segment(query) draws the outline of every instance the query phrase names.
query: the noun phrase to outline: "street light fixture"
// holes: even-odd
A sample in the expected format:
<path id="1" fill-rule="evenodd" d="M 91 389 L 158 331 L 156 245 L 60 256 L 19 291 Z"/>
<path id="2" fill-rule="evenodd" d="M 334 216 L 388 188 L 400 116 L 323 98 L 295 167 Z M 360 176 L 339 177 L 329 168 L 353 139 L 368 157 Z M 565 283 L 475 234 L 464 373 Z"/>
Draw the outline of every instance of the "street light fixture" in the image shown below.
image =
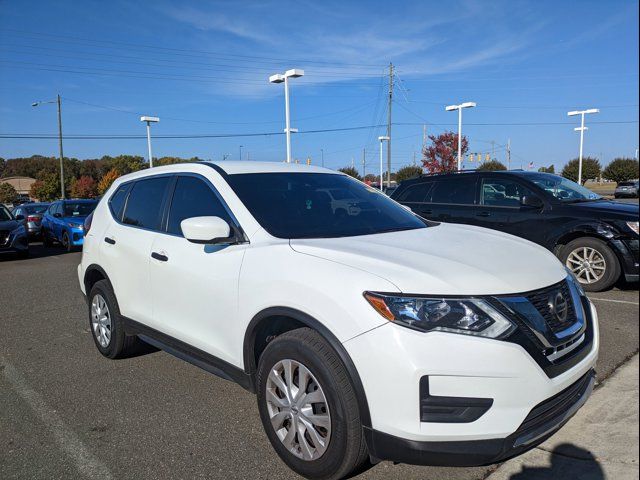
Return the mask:
<path id="1" fill-rule="evenodd" d="M 574 131 L 579 131 L 580 133 L 579 163 L 578 176 L 578 184 L 582 184 L 582 173 L 583 155 L 583 151 L 584 131 L 589 130 L 585 125 L 585 114 L 592 114 L 599 113 L 599 109 L 591 108 L 593 109 L 589 109 L 580 111 L 571 111 L 566 114 L 569 116 L 574 116 L 581 115 L 581 126 L 574 128 Z"/>
<path id="2" fill-rule="evenodd" d="M 56 103 L 57 105 L 59 138 L 59 153 L 60 171 L 61 193 L 61 199 L 64 200 L 65 198 L 64 168 L 63 165 L 63 152 L 62 129 L 61 104 L 61 98 L 58 93 L 56 100 L 48 101 L 40 101 L 32 103 L 32 107 L 36 107 L 43 104 L 49 104 Z"/>
<path id="3" fill-rule="evenodd" d="M 241 162 L 242 158 L 242 151 L 243 145 L 239 145 L 239 159 Z"/>
<path id="4" fill-rule="evenodd" d="M 462 126 L 462 109 L 467 108 L 476 107 L 476 102 L 466 102 L 458 105 L 454 105 L 446 106 L 445 110 L 448 111 L 458 110 L 458 142 L 457 165 L 457 171 L 461 170 L 462 158 L 461 148 Z"/>
<path id="5" fill-rule="evenodd" d="M 153 161 L 151 143 L 151 138 L 150 127 L 151 123 L 158 123 L 160 119 L 157 117 L 145 116 L 141 116 L 140 121 L 142 122 L 146 122 L 147 128 L 147 133 L 148 155 L 149 165 L 151 169 L 153 166 Z"/>
<path id="6" fill-rule="evenodd" d="M 269 77 L 269 82 L 275 84 L 280 83 L 284 83 L 285 91 L 285 119 L 286 127 L 285 125 L 286 143 L 287 155 L 286 159 L 287 163 L 291 163 L 291 132 L 295 133 L 299 130 L 290 128 L 289 88 L 288 88 L 289 78 L 296 78 L 304 76 L 304 71 L 300 69 L 291 69 L 282 74 L 274 74 Z"/>
<path id="7" fill-rule="evenodd" d="M 389 141 L 391 137 L 387 136 L 379 136 L 378 139 L 380 143 L 380 183 L 379 188 L 381 192 L 383 189 L 383 142 L 385 141 Z M 390 177 L 390 171 L 389 173 L 389 179 Z"/>

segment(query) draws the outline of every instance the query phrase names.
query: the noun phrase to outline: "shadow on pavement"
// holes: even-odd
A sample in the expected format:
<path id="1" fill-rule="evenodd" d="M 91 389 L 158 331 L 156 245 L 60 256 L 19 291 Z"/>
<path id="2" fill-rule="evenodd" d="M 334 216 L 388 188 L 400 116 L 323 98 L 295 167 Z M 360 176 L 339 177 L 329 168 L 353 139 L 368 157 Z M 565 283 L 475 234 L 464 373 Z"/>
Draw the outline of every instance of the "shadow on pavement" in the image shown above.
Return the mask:
<path id="1" fill-rule="evenodd" d="M 571 444 L 564 443 L 557 446 L 553 451 L 551 457 L 551 465 L 548 467 L 533 467 L 523 466 L 521 471 L 511 476 L 509 480 L 545 480 L 568 479 L 593 480 L 602 480 L 606 479 L 603 469 L 592 453 L 584 449 Z"/>
<path id="2" fill-rule="evenodd" d="M 50 247 L 46 247 L 40 242 L 29 242 L 29 256 L 25 258 L 22 258 L 12 253 L 4 253 L 0 255 L 0 262 L 7 261 L 28 261 L 29 259 L 42 258 L 54 256 L 65 255 L 68 253 L 61 245 L 54 245 Z M 79 248 L 77 251 L 81 251 Z"/>

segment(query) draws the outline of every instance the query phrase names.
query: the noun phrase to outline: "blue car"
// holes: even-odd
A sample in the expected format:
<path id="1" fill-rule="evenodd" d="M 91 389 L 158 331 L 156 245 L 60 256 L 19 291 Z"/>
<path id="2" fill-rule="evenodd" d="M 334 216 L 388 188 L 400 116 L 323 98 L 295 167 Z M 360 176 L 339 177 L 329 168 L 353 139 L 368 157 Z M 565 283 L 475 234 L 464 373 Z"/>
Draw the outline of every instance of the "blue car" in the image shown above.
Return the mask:
<path id="1" fill-rule="evenodd" d="M 47 210 L 42 220 L 42 235 L 44 246 L 51 246 L 55 242 L 59 243 L 69 252 L 83 245 L 84 235 L 84 228 L 83 224 L 85 219 L 95 208 L 98 202 L 95 200 L 75 199 L 77 200 L 61 200 L 52 203 Z"/>

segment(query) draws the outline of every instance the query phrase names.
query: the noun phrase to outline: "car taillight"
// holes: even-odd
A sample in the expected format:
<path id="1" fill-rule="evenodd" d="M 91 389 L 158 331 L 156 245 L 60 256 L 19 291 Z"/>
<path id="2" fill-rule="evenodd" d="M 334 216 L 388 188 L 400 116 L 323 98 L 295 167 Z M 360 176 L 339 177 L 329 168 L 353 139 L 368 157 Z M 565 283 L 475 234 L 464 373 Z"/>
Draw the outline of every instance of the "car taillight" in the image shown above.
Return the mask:
<path id="1" fill-rule="evenodd" d="M 93 215 L 93 212 L 86 217 L 83 224 L 85 236 L 88 233 L 91 227 Z"/>
<path id="2" fill-rule="evenodd" d="M 28 222 L 39 222 L 41 219 L 41 217 L 37 216 L 28 216 L 27 219 Z"/>

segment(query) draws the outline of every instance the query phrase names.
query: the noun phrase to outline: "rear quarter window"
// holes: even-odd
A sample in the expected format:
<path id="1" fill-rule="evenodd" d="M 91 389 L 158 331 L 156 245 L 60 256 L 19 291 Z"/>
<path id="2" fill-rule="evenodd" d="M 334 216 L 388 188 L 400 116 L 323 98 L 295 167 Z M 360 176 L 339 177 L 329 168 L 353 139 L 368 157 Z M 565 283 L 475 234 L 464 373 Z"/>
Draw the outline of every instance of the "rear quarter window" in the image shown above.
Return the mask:
<path id="1" fill-rule="evenodd" d="M 113 216 L 116 220 L 121 221 L 128 192 L 131 185 L 130 184 L 126 184 L 120 186 L 116 191 L 110 198 L 108 204 L 109 204 L 109 208 Z"/>

